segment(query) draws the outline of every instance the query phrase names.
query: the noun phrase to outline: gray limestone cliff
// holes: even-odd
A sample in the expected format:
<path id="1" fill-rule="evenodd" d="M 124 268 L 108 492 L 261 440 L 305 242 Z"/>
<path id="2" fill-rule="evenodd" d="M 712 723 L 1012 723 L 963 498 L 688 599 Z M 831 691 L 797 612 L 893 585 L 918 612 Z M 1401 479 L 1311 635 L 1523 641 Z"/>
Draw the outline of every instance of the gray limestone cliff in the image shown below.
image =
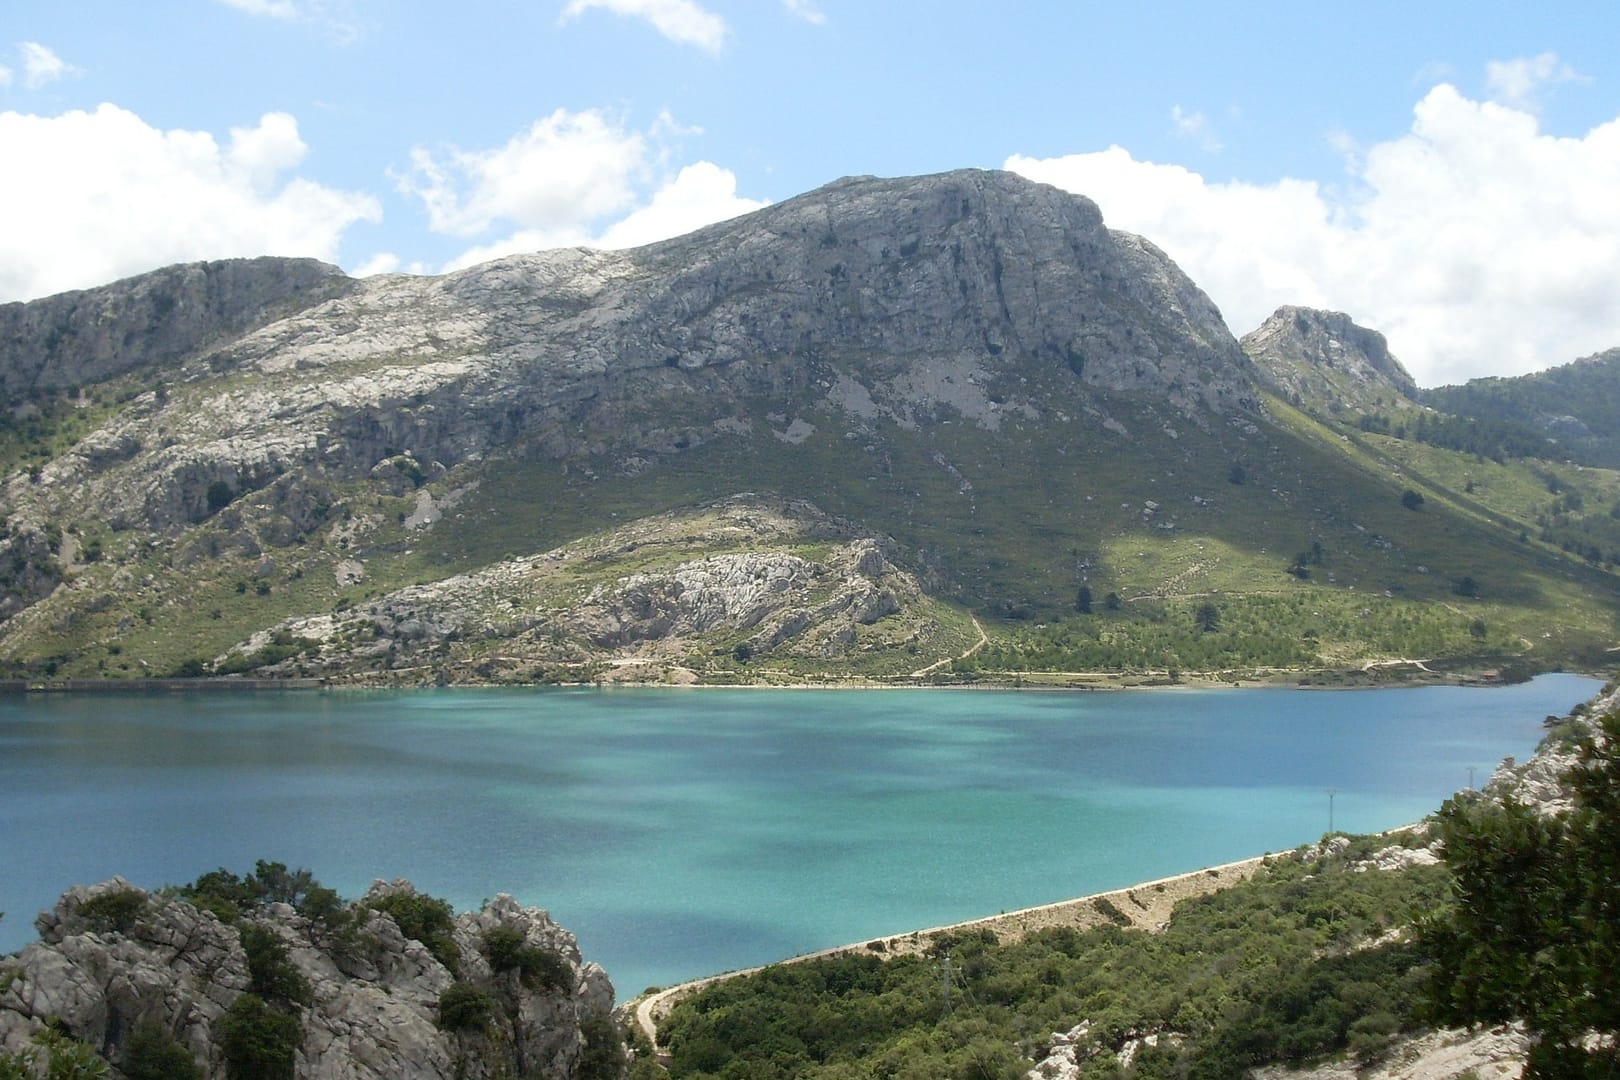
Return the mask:
<path id="1" fill-rule="evenodd" d="M 314 260 L 265 257 L 176 265 L 102 287 L 64 293 L 31 302 L 0 305 L 0 390 L 9 401 L 23 400 L 41 392 L 63 390 L 110 378 L 138 368 L 175 361 L 340 293 L 351 285 L 337 268 Z"/>
<path id="2" fill-rule="evenodd" d="M 1266 381 L 1280 395 L 1316 408 L 1370 411 L 1412 403 L 1418 393 L 1415 381 L 1388 349 L 1384 335 L 1355 323 L 1344 313 L 1284 305 L 1271 315 L 1261 326 L 1243 337 L 1240 343 Z"/>
<path id="3" fill-rule="evenodd" d="M 1051 410 L 1051 380 L 1068 379 L 1064 397 L 1075 408 L 1093 391 L 1146 394 L 1195 416 L 1247 407 L 1255 398 L 1251 367 L 1210 302 L 1153 244 L 1106 228 L 1090 201 L 1006 174 L 962 172 L 901 180 L 853 179 L 683 237 L 627 252 L 564 250 L 507 258 L 440 278 L 386 277 L 332 287 L 340 294 L 186 358 L 164 395 L 145 394 L 40 472 L 38 491 L 11 485 L 12 502 L 93 505 L 113 526 L 162 530 L 201 521 L 214 511 L 208 490 L 256 491 L 287 477 L 355 478 L 402 454 L 429 472 L 479 460 L 520 444 L 553 461 L 588 454 L 673 453 L 748 432 L 762 402 L 791 417 L 810 407 L 830 407 L 858 422 L 916 427 L 954 416 L 984 429 Z M 59 298 L 14 311 L 5 367 L 29 369 Z M 68 367 L 82 375 L 111 365 L 92 351 Z M 167 320 L 156 320 L 153 342 L 180 336 Z"/>
<path id="4" fill-rule="evenodd" d="M 210 1077 L 225 1077 L 231 1025 L 238 1022 L 249 994 L 267 995 L 263 956 L 280 955 L 283 965 L 269 968 L 277 986 L 294 988 L 281 1006 L 299 1031 L 292 1075 L 303 1080 L 475 1080 L 505 1076 L 608 1080 L 623 1074 L 623 1042 L 610 1018 L 614 991 L 600 967 L 582 960 L 573 937 L 539 909 L 525 908 L 505 894 L 453 920 L 455 971 L 440 960 L 446 952 L 406 936 L 390 914 L 367 906 L 392 896 L 415 896 L 407 882 L 377 883 L 355 910 L 357 922 L 340 931 L 285 904 L 268 904 L 233 925 L 184 900 L 115 880 L 71 890 L 37 920 L 39 941 L 0 961 L 0 1056 L 27 1054 L 48 1027 L 87 1045 L 121 1076 L 131 1063 L 133 1032 L 156 1030 Z M 543 980 L 492 959 L 491 932 L 505 933 L 508 950 L 548 959 Z"/>

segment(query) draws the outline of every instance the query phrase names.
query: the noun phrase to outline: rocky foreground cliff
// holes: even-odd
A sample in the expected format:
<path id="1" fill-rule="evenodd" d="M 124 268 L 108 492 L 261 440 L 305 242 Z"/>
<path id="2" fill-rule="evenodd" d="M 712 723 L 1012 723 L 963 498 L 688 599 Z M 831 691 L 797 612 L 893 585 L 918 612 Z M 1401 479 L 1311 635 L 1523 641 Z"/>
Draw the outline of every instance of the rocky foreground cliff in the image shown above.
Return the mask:
<path id="1" fill-rule="evenodd" d="M 95 886 L 74 888 L 37 920 L 40 941 L 0 961 L 0 1066 L 35 1059 L 42 1070 L 49 1059 L 108 1062 L 113 1077 L 293 1077 L 310 1080 L 412 1080 L 513 1077 L 610 1080 L 623 1074 L 625 1057 L 620 1031 L 610 1018 L 614 990 L 600 967 L 582 960 L 573 937 L 540 911 L 502 894 L 476 912 L 454 915 L 404 882 L 377 883 L 357 905 L 346 909 L 319 891 L 223 914 L 214 900 L 144 890 L 117 878 Z"/>

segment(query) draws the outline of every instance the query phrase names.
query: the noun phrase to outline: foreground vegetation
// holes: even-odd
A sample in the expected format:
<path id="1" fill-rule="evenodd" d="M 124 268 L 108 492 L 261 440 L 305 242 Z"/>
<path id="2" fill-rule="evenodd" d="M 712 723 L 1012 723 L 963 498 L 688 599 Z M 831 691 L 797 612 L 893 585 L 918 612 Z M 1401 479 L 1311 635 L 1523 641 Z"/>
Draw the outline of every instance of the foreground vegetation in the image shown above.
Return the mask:
<path id="1" fill-rule="evenodd" d="M 1377 1058 L 1394 1034 L 1419 1024 L 1420 983 L 1411 972 L 1417 957 L 1410 942 L 1381 939 L 1444 901 L 1448 881 L 1443 867 L 1352 873 L 1349 865 L 1386 839 L 1363 839 L 1330 856 L 1311 851 L 1278 858 L 1251 882 L 1182 904 L 1162 934 L 1110 927 L 1083 932 L 1065 928 L 1042 931 L 1014 944 L 998 945 L 989 930 L 940 935 L 930 955 L 885 959 L 876 952 L 784 965 L 717 985 L 682 1003 L 659 1029 L 676 1078 L 837 1078 L 1018 1077 L 1030 1069 L 1053 1033 L 1074 1030 L 1083 1076 L 1119 1076 L 1119 1050 L 1134 1043 L 1131 1071 L 1136 1076 L 1236 1077 L 1253 1065 L 1273 1061 L 1301 1061 L 1348 1048 L 1363 1061 Z"/>

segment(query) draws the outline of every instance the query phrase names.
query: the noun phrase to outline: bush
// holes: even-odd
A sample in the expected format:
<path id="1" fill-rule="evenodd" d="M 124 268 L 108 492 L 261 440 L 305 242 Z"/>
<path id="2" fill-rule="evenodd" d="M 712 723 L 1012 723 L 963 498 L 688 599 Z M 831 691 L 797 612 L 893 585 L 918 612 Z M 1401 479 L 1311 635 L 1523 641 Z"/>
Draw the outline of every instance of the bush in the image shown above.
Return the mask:
<path id="1" fill-rule="evenodd" d="M 574 982 L 572 968 L 564 958 L 555 951 L 527 945 L 522 931 L 512 927 L 499 926 L 486 931 L 483 937 L 483 951 L 491 966 L 498 973 L 517 970 L 521 984 L 532 990 L 550 990 L 565 993 L 572 991 Z"/>
<path id="2" fill-rule="evenodd" d="M 454 1032 L 485 1031 L 495 1014 L 497 1003 L 489 993 L 470 983 L 458 980 L 440 995 L 438 1006 L 438 1025 L 442 1030 Z"/>
<path id="3" fill-rule="evenodd" d="M 253 993 L 270 1001 L 280 1003 L 309 1005 L 313 999 L 311 987 L 293 963 L 285 944 L 273 930 L 262 925 L 248 924 L 241 928 L 240 937 L 247 959 Z"/>
<path id="4" fill-rule="evenodd" d="M 574 1080 L 616 1080 L 623 1076 L 628 1062 L 622 1034 L 607 1012 L 593 1012 L 581 1021 L 580 1029 L 585 1044 L 573 1074 Z"/>
<path id="5" fill-rule="evenodd" d="M 1416 511 L 1424 504 L 1425 500 L 1423 496 L 1410 488 L 1403 491 L 1400 501 L 1403 507 L 1409 510 Z"/>
<path id="6" fill-rule="evenodd" d="M 453 939 L 454 920 L 452 906 L 444 900 L 418 893 L 401 891 L 368 902 L 366 906 L 391 916 L 403 934 L 422 943 L 442 965 L 453 974 L 457 969 L 460 957 L 459 950 Z"/>
<path id="7" fill-rule="evenodd" d="M 219 1023 L 218 1041 L 225 1057 L 226 1076 L 232 1080 L 293 1080 L 297 1051 L 303 1036 L 301 1025 L 295 1017 L 276 1009 L 255 994 L 240 995 Z"/>
<path id="8" fill-rule="evenodd" d="M 127 1080 L 204 1080 L 205 1074 L 189 1051 L 166 1030 L 155 1022 L 147 1021 L 139 1024 L 134 1028 L 127 1043 L 121 1068 Z"/>
<path id="9" fill-rule="evenodd" d="M 131 929 L 145 906 L 146 896 L 140 891 L 132 888 L 110 891 L 84 901 L 77 910 L 77 914 L 88 922 L 99 932 L 111 932 L 126 933 Z"/>

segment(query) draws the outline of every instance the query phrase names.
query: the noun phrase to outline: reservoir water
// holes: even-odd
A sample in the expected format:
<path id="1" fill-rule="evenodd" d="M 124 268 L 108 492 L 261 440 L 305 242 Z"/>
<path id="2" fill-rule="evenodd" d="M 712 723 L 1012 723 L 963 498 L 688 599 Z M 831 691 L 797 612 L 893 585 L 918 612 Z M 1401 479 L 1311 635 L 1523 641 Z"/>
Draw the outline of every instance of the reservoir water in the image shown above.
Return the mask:
<path id="1" fill-rule="evenodd" d="M 244 873 L 260 857 L 304 867 L 351 899 L 377 877 L 403 877 L 465 909 L 500 891 L 550 911 L 610 973 L 621 994 L 827 946 L 1049 902 L 1315 841 L 1329 828 L 1367 832 L 1416 821 L 1474 776 L 1481 784 L 1504 755 L 1528 756 L 1548 714 L 1563 714 L 1600 688 L 1597 679 L 1555 674 L 1503 689 L 1436 687 L 1362 691 L 1192 690 L 1111 693 L 569 689 L 122 696 L 41 695 L 0 699 L 0 952 L 33 939 L 32 918 L 67 887 L 120 874 L 146 887 L 191 880 L 216 866 Z"/>

